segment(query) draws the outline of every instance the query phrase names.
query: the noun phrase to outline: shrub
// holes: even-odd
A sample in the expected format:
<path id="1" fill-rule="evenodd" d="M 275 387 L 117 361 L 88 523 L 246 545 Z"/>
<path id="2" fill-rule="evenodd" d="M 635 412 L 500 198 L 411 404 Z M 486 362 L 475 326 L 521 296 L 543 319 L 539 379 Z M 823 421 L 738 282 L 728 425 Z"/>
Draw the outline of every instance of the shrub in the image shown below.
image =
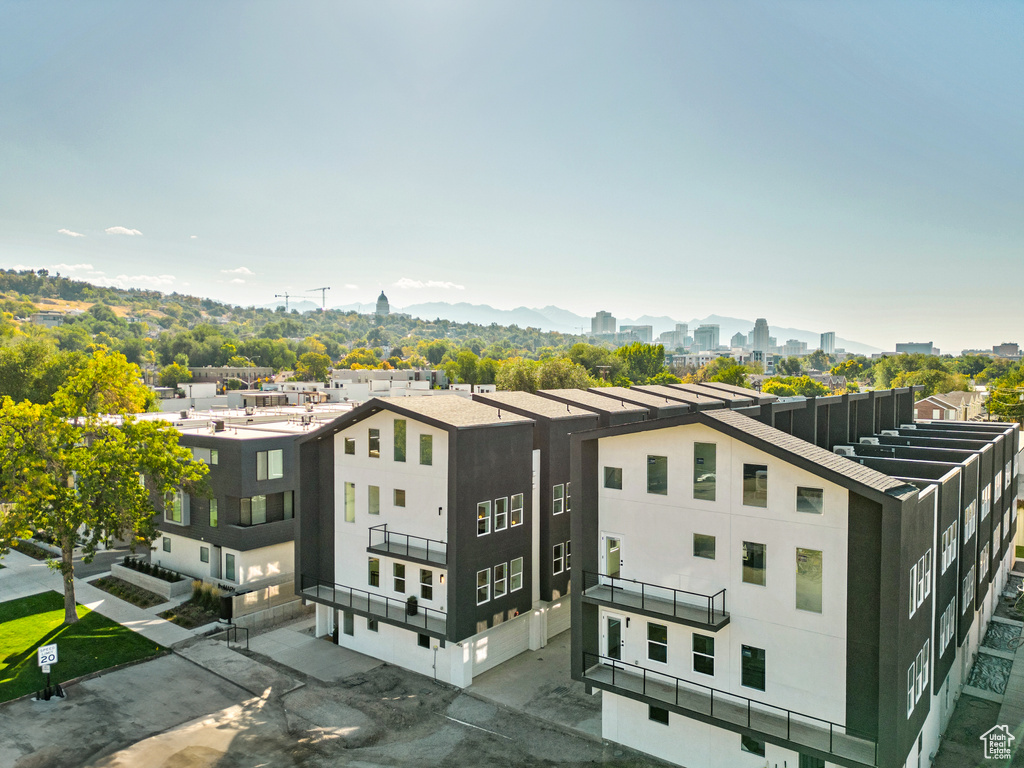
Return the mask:
<path id="1" fill-rule="evenodd" d="M 191 602 L 203 609 L 211 613 L 219 613 L 219 599 L 221 595 L 221 590 L 214 586 L 197 579 L 192 581 L 192 595 Z"/>

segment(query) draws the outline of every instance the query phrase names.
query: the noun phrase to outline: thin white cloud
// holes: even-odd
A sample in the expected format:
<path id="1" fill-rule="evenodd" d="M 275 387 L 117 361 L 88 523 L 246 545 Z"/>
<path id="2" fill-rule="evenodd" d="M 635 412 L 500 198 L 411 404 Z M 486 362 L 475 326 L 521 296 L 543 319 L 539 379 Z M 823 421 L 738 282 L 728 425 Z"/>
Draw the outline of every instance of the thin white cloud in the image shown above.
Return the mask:
<path id="1" fill-rule="evenodd" d="M 247 267 L 242 266 L 237 268 L 231 269 L 222 269 L 220 273 L 229 274 L 252 275 L 256 274 Z"/>
<path id="2" fill-rule="evenodd" d="M 65 228 L 57 229 L 57 234 L 61 234 L 75 238 L 80 238 L 87 237 L 83 234 Z"/>
<path id="3" fill-rule="evenodd" d="M 162 288 L 175 284 L 176 278 L 172 275 L 137 275 L 131 276 L 122 274 L 115 277 L 97 276 L 92 278 L 92 282 L 97 284 L 123 288 L 137 287 L 156 288 Z"/>
<path id="4" fill-rule="evenodd" d="M 115 234 L 133 236 L 143 236 L 140 230 L 126 228 L 122 226 L 113 226 L 115 227 L 110 227 L 104 230 L 106 234 Z"/>
<path id="5" fill-rule="evenodd" d="M 346 289 L 353 290 L 358 290 L 359 286 L 357 285 L 351 284 L 347 284 L 344 286 Z"/>
<path id="6" fill-rule="evenodd" d="M 229 283 L 234 284 L 244 284 L 246 280 L 239 278 L 234 278 L 229 281 Z"/>
<path id="7" fill-rule="evenodd" d="M 92 273 L 96 271 L 93 265 L 84 263 L 76 264 L 67 264 L 61 263 L 49 267 L 49 271 L 70 272 L 79 272 L 83 271 Z"/>
<path id="8" fill-rule="evenodd" d="M 396 288 L 407 289 L 423 289 L 464 290 L 466 286 L 447 281 L 439 281 L 435 280 L 423 281 L 409 279 L 404 277 L 393 284 Z"/>
<path id="9" fill-rule="evenodd" d="M 190 235 L 190 239 L 197 239 L 197 236 L 195 235 Z"/>

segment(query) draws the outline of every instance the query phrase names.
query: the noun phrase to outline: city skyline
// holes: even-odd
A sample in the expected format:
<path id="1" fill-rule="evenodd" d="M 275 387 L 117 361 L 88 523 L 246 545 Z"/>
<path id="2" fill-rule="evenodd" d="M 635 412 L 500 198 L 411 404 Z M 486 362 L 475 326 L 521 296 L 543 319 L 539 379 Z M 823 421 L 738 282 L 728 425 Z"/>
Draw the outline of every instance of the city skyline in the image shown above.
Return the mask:
<path id="1" fill-rule="evenodd" d="M 1022 278 L 1024 93 L 1018 77 L 1024 57 L 1016 39 L 1024 8 L 913 3 L 852 8 L 801 4 L 546 4 L 312 5 L 303 8 L 108 4 L 85 7 L 11 6 L 0 34 L 3 170 L 0 179 L 0 267 L 48 268 L 95 282 L 191 293 L 249 306 L 330 284 L 327 306 L 371 302 L 383 287 L 395 308 L 428 301 L 469 302 L 504 308 L 558 306 L 588 317 L 603 308 L 617 317 L 767 317 L 772 325 L 827 330 L 888 350 L 903 341 L 930 341 L 951 352 L 1016 340 L 1024 309 L 992 296 Z"/>

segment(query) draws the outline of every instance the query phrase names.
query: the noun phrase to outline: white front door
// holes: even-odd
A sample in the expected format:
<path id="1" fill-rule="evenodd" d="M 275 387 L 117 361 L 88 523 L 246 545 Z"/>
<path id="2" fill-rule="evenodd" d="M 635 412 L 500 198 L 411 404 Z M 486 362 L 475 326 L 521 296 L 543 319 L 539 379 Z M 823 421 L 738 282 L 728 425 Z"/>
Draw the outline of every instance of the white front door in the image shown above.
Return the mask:
<path id="1" fill-rule="evenodd" d="M 602 655 L 612 660 L 622 660 L 624 654 L 625 634 L 625 619 L 620 615 L 605 613 L 604 617 L 602 637 Z"/>

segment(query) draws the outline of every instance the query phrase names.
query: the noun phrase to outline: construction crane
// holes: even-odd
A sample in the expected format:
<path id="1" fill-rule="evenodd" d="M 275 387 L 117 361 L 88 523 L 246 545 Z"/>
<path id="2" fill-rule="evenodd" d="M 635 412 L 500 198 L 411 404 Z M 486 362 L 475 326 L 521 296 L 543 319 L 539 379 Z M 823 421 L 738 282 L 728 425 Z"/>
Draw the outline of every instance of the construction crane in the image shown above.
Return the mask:
<path id="1" fill-rule="evenodd" d="M 326 291 L 332 289 L 329 287 L 321 287 L 314 289 L 308 289 L 307 293 L 313 293 L 317 291 L 320 291 L 322 295 L 321 300 L 322 307 L 322 311 L 325 311 L 325 299 Z"/>
<path id="2" fill-rule="evenodd" d="M 285 304 L 286 314 L 289 310 L 289 303 L 290 294 L 286 292 L 283 294 L 275 294 L 275 298 L 285 298 Z"/>

